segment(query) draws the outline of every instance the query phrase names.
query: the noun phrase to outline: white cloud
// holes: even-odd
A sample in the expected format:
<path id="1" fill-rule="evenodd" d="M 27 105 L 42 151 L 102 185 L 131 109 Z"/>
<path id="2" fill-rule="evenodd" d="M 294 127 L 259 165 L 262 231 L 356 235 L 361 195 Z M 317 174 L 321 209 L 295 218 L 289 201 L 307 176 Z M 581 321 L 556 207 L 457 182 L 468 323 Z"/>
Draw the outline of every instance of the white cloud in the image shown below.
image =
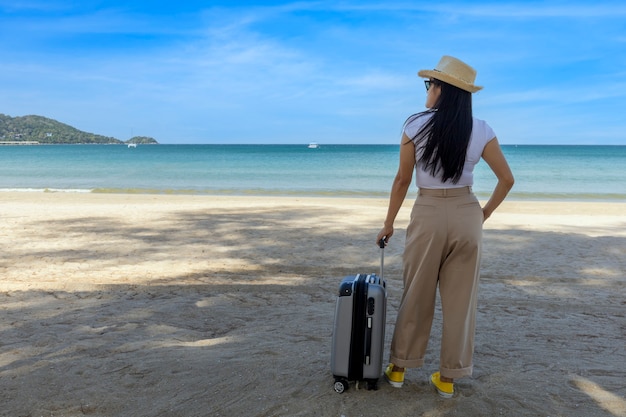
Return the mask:
<path id="1" fill-rule="evenodd" d="M 421 12 L 452 16 L 458 15 L 482 18 L 511 18 L 516 19 L 539 18 L 569 18 L 586 19 L 592 17 L 617 18 L 626 16 L 626 6 L 621 2 L 582 2 L 578 4 L 571 2 L 554 5 L 550 4 L 533 2 L 469 2 L 463 1 L 420 3 L 398 2 L 376 2 L 353 2 L 335 3 L 326 7 L 330 10 L 346 11 L 394 13 L 403 12 L 410 12 L 417 13 Z"/>
<path id="2" fill-rule="evenodd" d="M 423 3 L 349 2 L 296 2 L 270 7 L 214 7 L 188 15 L 174 17 L 137 10 L 131 13 L 120 8 L 89 12 L 86 7 L 60 18 L 24 17 L 10 23 L 0 17 L 0 36 L 11 36 L 22 44 L 16 50 L 4 45 L 2 71 L 0 104 L 6 113 L 17 115 L 15 109 L 30 109 L 66 121 L 77 120 L 87 130 L 113 136 L 126 136 L 127 126 L 147 126 L 158 131 L 151 134 L 161 141 L 179 140 L 180 131 L 190 132 L 194 141 L 237 137 L 245 132 L 266 135 L 257 139 L 288 141 L 293 132 L 305 128 L 344 141 L 383 138 L 387 131 L 395 144 L 398 126 L 408 114 L 422 109 L 425 93 L 416 70 L 434 66 L 442 53 L 457 55 L 478 68 L 478 82 L 486 88 L 475 97 L 475 108 L 493 118 L 506 131 L 525 133 L 506 136 L 524 141 L 535 125 L 555 136 L 561 131 L 562 140 L 591 133 L 592 126 L 576 122 L 590 114 L 607 119 L 608 107 L 623 108 L 626 82 L 623 70 L 621 21 L 613 17 L 625 15 L 626 6 L 603 3 L 585 6 L 580 3 L 560 7 L 521 3 Z"/>

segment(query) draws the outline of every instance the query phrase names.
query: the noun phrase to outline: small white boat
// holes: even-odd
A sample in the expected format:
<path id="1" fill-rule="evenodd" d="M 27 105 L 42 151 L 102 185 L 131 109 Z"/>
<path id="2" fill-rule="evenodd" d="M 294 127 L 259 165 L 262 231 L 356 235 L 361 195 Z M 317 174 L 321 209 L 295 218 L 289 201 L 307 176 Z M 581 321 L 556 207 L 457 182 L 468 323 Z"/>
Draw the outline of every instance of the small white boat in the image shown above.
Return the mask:
<path id="1" fill-rule="evenodd" d="M 313 142 L 311 142 L 310 144 L 309 142 L 308 148 L 311 149 L 315 149 L 319 148 L 319 145 L 317 143 Z"/>
<path id="2" fill-rule="evenodd" d="M 137 144 L 135 143 L 130 143 L 129 145 L 128 143 L 128 148 L 136 148 L 137 146 Z"/>

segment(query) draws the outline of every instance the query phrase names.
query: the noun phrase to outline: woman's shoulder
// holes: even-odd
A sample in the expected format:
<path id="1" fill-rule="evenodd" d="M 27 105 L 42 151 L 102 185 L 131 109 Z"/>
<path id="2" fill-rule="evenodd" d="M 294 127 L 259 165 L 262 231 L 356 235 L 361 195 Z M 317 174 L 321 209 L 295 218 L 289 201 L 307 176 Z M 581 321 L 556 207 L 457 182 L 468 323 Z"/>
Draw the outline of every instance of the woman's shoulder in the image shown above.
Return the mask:
<path id="1" fill-rule="evenodd" d="M 433 115 L 432 111 L 424 111 L 426 112 L 417 113 L 411 116 L 404 122 L 404 126 L 403 131 L 409 138 L 414 139 L 419 131 L 421 131 L 425 124 Z"/>
<path id="2" fill-rule="evenodd" d="M 486 139 L 490 139 L 495 136 L 494 132 L 491 126 L 484 120 L 474 117 L 473 118 L 473 131 L 481 135 L 482 136 L 490 136 Z"/>
<path id="3" fill-rule="evenodd" d="M 485 120 L 478 118 L 474 116 L 473 117 L 473 123 L 476 125 L 485 126 L 489 126 L 487 122 Z"/>
<path id="4" fill-rule="evenodd" d="M 411 124 L 423 124 L 433 116 L 434 112 L 433 110 L 428 110 L 426 111 L 425 111 L 413 114 L 407 118 L 405 122 L 405 126 Z"/>
<path id="5" fill-rule="evenodd" d="M 408 117 L 404 124 L 404 132 L 411 132 L 415 133 L 421 129 L 427 122 L 427 121 L 431 119 L 433 115 L 433 111 L 427 111 L 423 112 L 417 113 Z M 415 135 L 408 135 L 409 137 L 413 137 Z"/>

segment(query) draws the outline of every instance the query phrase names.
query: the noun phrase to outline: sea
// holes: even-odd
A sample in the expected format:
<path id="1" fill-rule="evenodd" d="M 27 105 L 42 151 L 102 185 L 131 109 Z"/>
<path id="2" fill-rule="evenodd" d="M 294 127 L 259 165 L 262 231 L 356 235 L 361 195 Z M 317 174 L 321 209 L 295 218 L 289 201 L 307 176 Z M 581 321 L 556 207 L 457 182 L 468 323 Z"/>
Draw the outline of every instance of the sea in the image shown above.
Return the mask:
<path id="1" fill-rule="evenodd" d="M 0 191 L 47 192 L 217 195 L 387 198 L 398 166 L 399 145 L 320 145 L 312 150 L 306 144 L 284 145 L 162 145 L 139 145 L 133 148 L 122 145 L 66 145 L 0 146 Z M 626 146 L 563 146 L 503 145 L 502 149 L 517 180 L 509 198 L 517 200 L 626 201 Z M 474 190 L 479 199 L 487 199 L 496 184 L 496 179 L 486 163 L 482 160 L 475 169 Z M 418 190 L 414 184 L 411 193 Z"/>

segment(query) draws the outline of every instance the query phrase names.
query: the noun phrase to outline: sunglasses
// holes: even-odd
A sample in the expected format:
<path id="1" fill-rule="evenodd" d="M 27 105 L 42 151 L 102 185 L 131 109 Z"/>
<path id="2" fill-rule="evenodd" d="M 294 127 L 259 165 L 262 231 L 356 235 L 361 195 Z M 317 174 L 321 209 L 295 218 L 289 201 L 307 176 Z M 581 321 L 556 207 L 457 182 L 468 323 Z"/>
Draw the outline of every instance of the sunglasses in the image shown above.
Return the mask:
<path id="1" fill-rule="evenodd" d="M 435 80 L 424 80 L 426 91 L 430 91 L 429 90 L 432 85 L 438 85 L 439 83 Z"/>

